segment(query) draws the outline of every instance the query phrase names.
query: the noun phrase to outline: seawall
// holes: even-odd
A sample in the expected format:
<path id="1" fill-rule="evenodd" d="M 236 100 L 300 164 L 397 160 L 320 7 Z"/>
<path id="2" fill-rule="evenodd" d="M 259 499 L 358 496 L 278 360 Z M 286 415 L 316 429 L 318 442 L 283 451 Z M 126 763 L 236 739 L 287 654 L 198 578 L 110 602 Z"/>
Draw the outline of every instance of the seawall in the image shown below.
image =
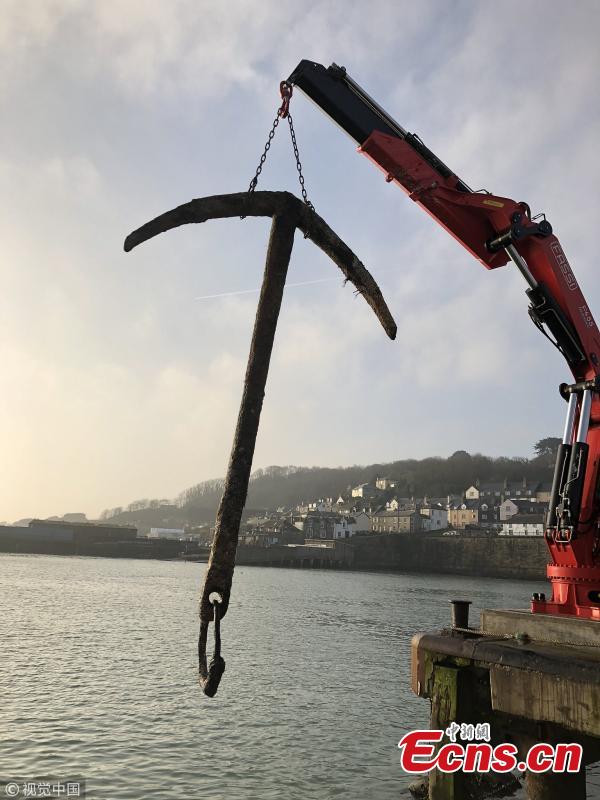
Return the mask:
<path id="1" fill-rule="evenodd" d="M 549 556 L 547 545 L 542 537 L 436 537 L 389 534 L 354 538 L 354 569 L 378 569 L 472 575 L 521 579 L 544 580 Z"/>
<path id="2" fill-rule="evenodd" d="M 242 565 L 281 566 L 309 568 L 346 568 L 360 570 L 375 570 L 454 574 L 532 580 L 545 580 L 549 552 L 542 537 L 451 537 L 396 534 L 370 535 L 337 542 L 335 548 L 303 547 L 239 547 L 236 562 Z"/>
<path id="3" fill-rule="evenodd" d="M 334 548 L 300 546 L 296 547 L 274 546 L 269 548 L 254 546 L 239 546 L 235 562 L 239 565 L 282 566 L 286 567 L 397 571 L 452 574 L 535 580 L 545 580 L 548 551 L 543 538 L 481 537 L 451 537 L 396 534 L 371 534 L 337 542 Z M 15 535 L 0 537 L 0 552 L 135 558 L 176 559 L 184 557 L 182 550 L 187 550 L 187 558 L 204 561 L 208 558 L 208 549 L 191 546 L 184 548 L 180 542 L 164 540 L 140 540 L 128 542 L 77 543 L 73 542 L 41 541 L 20 538 L 16 529 Z"/>

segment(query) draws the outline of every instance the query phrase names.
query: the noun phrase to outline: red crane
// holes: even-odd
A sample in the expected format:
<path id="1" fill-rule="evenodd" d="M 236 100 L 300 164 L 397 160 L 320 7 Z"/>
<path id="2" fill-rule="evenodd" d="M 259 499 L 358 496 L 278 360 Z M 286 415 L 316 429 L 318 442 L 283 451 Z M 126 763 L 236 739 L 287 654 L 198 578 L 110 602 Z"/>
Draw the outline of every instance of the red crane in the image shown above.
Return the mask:
<path id="1" fill-rule="evenodd" d="M 600 334 L 564 252 L 544 214 L 533 217 L 528 204 L 485 192 L 474 192 L 413 134 L 403 129 L 342 68 L 334 64 L 328 67 L 303 59 L 287 80 L 287 87 L 297 86 L 359 144 L 359 151 L 385 172 L 386 180 L 397 184 L 489 270 L 513 262 L 526 280 L 530 318 L 566 358 L 575 382 L 560 385 L 560 393 L 568 403 L 564 433 L 557 457 L 545 533 L 552 561 L 546 569 L 553 591 L 548 601 L 544 594 L 534 594 L 531 604 L 532 612 L 573 615 L 600 620 Z"/>

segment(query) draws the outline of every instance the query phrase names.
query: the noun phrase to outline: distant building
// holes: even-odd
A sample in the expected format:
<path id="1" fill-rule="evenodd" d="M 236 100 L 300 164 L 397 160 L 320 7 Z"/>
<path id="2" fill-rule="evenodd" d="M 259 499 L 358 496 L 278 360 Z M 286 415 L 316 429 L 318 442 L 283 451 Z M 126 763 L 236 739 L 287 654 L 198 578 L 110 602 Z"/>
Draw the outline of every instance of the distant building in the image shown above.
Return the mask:
<path id="1" fill-rule="evenodd" d="M 500 522 L 504 522 L 516 515 L 529 514 L 538 514 L 543 515 L 547 510 L 547 505 L 532 498 L 507 498 L 500 504 L 499 511 Z"/>
<path id="2" fill-rule="evenodd" d="M 457 529 L 463 529 L 468 525 L 478 525 L 479 521 L 479 502 L 475 499 L 466 499 L 461 502 L 453 504 L 448 508 L 448 523 L 450 527 Z"/>
<path id="3" fill-rule="evenodd" d="M 424 532 L 429 532 L 431 529 L 431 519 L 427 516 L 423 514 L 419 510 L 420 522 L 420 530 Z"/>
<path id="4" fill-rule="evenodd" d="M 501 482 L 481 484 L 479 488 L 479 499 L 484 499 L 498 503 L 502 500 L 507 489 L 507 481 Z"/>
<path id="5" fill-rule="evenodd" d="M 397 484 L 396 480 L 384 477 L 377 477 L 375 483 L 375 487 L 381 491 L 385 491 L 396 488 Z"/>
<path id="6" fill-rule="evenodd" d="M 544 536 L 544 516 L 541 514 L 519 514 L 513 516 L 507 521 L 503 522 L 500 535 L 505 536 Z"/>
<path id="7" fill-rule="evenodd" d="M 242 544 L 263 546 L 267 547 L 275 545 L 300 544 L 304 543 L 304 536 L 299 527 L 292 522 L 290 518 L 283 518 L 275 515 L 251 524 L 247 524 L 240 534 L 240 540 Z M 295 517 L 296 521 L 300 522 L 305 517 Z"/>
<path id="8" fill-rule="evenodd" d="M 351 496 L 354 498 L 363 498 L 363 499 L 375 497 L 380 491 L 373 485 L 368 483 L 365 483 L 351 489 Z"/>
<path id="9" fill-rule="evenodd" d="M 537 489 L 539 482 L 530 483 L 524 479 L 521 483 L 515 482 L 507 482 L 505 496 L 508 497 L 515 497 L 525 499 L 535 499 Z"/>
<path id="10" fill-rule="evenodd" d="M 403 511 L 417 511 L 417 503 L 414 498 L 395 496 L 388 500 L 385 505 L 387 510 L 394 511 L 400 510 Z"/>
<path id="11" fill-rule="evenodd" d="M 330 512 L 334 510 L 334 502 L 332 498 L 322 498 L 314 502 L 310 502 L 307 507 L 307 511 Z"/>
<path id="12" fill-rule="evenodd" d="M 483 528 L 497 528 L 500 524 L 500 510 L 498 505 L 491 502 L 491 500 L 481 499 L 478 503 L 478 523 Z"/>
<path id="13" fill-rule="evenodd" d="M 38 529 L 27 526 L 15 526 L 0 525 L 0 541 L 4 542 L 13 540 L 17 541 L 32 542 L 74 542 L 73 530 L 57 528 Z"/>
<path id="14" fill-rule="evenodd" d="M 549 503 L 551 499 L 551 492 L 552 486 L 551 482 L 543 482 L 538 485 L 535 494 L 536 499 L 540 502 Z"/>
<path id="15" fill-rule="evenodd" d="M 370 532 L 371 528 L 371 521 L 370 517 L 366 512 L 362 511 L 358 511 L 351 513 L 355 520 L 355 533 L 363 533 Z"/>
<path id="16" fill-rule="evenodd" d="M 137 528 L 132 526 L 116 525 L 97 523 L 69 522 L 61 520 L 46 520 L 32 519 L 28 527 L 31 538 L 81 542 L 118 542 L 131 541 L 137 539 Z"/>
<path id="17" fill-rule="evenodd" d="M 270 523 L 270 519 L 268 516 L 262 515 L 253 514 L 248 516 L 245 520 L 245 526 L 250 527 L 261 526 Z"/>
<path id="18" fill-rule="evenodd" d="M 439 506 L 429 505 L 423 505 L 420 509 L 420 514 L 428 521 L 423 523 L 423 529 L 428 531 L 442 530 L 448 528 L 448 510 Z"/>
<path id="19" fill-rule="evenodd" d="M 438 497 L 425 495 L 421 502 L 417 504 L 423 507 L 439 507 L 447 509 L 454 503 L 462 502 L 464 495 L 451 495 L 449 494 L 442 497 Z"/>
<path id="20" fill-rule="evenodd" d="M 337 514 L 329 513 L 308 512 L 300 517 L 295 519 L 294 524 L 302 533 L 304 539 L 333 539 L 334 521 L 339 518 Z"/>
<path id="21" fill-rule="evenodd" d="M 304 537 L 292 523 L 288 520 L 283 520 L 279 527 L 278 534 L 278 544 L 286 545 L 291 544 L 302 544 L 304 541 Z"/>
<path id="22" fill-rule="evenodd" d="M 341 516 L 333 523 L 333 539 L 348 539 L 356 533 L 356 521 L 354 517 L 350 516 Z"/>
<path id="23" fill-rule="evenodd" d="M 241 542 L 246 545 L 252 545 L 264 547 L 268 547 L 279 544 L 279 536 L 278 532 L 256 529 L 254 530 L 243 533 L 240 538 Z"/>
<path id="24" fill-rule="evenodd" d="M 376 533 L 413 533 L 421 531 L 423 524 L 421 514 L 415 511 L 394 511 L 384 510 L 376 513 L 371 516 L 371 530 Z"/>
<path id="25" fill-rule="evenodd" d="M 369 516 L 361 512 L 356 516 L 336 513 L 322 512 L 308 512 L 303 518 L 295 521 L 295 526 L 302 531 L 304 539 L 324 539 L 329 540 L 346 539 L 351 537 L 360 531 L 368 531 L 370 527 Z"/>
<path id="26" fill-rule="evenodd" d="M 506 498 L 533 499 L 545 499 L 546 493 L 549 501 L 550 486 L 546 489 L 547 484 L 541 484 L 538 482 L 528 482 L 525 478 L 521 481 L 517 482 L 506 481 L 493 483 L 481 483 L 477 482 L 465 491 L 465 499 L 470 500 L 479 500 L 484 501 L 489 505 L 500 505 Z M 538 492 L 543 496 L 537 497 Z"/>
<path id="27" fill-rule="evenodd" d="M 186 538 L 185 530 L 182 528 L 166 528 L 152 527 L 148 534 L 148 538 L 159 539 L 182 540 Z"/>

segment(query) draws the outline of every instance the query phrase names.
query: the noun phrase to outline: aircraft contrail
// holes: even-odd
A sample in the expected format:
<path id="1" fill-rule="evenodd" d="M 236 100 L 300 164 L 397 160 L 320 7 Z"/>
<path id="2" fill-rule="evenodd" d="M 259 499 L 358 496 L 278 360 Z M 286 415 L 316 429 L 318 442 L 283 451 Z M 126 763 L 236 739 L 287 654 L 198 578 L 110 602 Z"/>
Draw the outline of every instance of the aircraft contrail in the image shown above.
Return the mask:
<path id="1" fill-rule="evenodd" d="M 260 286 L 259 288 L 243 290 L 214 294 L 200 296 L 195 298 L 195 300 L 204 300 L 222 298 L 260 292 Z M 319 279 L 293 283 L 287 283 L 285 289 L 290 288 L 335 281 L 339 281 L 339 278 L 325 278 L 323 279 Z"/>
<path id="2" fill-rule="evenodd" d="M 246 294 L 259 293 L 261 289 L 259 287 L 252 289 L 242 290 L 199 296 L 194 299 L 199 301 L 237 296 Z M 327 278 L 310 280 L 286 284 L 285 289 L 323 283 L 340 281 L 340 277 Z M 388 267 L 377 271 L 377 277 L 381 274 L 397 271 L 397 267 Z M 456 261 L 458 265 L 464 263 Z"/>

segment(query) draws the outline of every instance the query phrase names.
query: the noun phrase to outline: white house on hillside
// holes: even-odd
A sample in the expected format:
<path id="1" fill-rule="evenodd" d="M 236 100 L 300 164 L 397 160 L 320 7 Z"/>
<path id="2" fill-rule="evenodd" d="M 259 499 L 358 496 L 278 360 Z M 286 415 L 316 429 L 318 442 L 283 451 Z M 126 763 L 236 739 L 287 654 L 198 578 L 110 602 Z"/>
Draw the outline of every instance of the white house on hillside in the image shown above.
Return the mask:
<path id="1" fill-rule="evenodd" d="M 389 478 L 381 477 L 377 477 L 375 482 L 376 488 L 382 491 L 387 491 L 387 490 L 396 488 L 397 484 L 395 480 Z"/>
<path id="2" fill-rule="evenodd" d="M 356 521 L 354 517 L 350 516 L 340 516 L 335 519 L 333 525 L 333 539 L 346 539 L 352 537 L 356 532 Z"/>
<path id="3" fill-rule="evenodd" d="M 376 487 L 369 483 L 365 483 L 353 488 L 352 489 L 351 494 L 353 498 L 363 498 L 363 499 L 375 497 L 378 493 Z"/>
<path id="4" fill-rule="evenodd" d="M 543 536 L 544 532 L 544 516 L 541 514 L 519 514 L 513 516 L 507 521 L 503 522 L 500 535 L 505 536 Z"/>

